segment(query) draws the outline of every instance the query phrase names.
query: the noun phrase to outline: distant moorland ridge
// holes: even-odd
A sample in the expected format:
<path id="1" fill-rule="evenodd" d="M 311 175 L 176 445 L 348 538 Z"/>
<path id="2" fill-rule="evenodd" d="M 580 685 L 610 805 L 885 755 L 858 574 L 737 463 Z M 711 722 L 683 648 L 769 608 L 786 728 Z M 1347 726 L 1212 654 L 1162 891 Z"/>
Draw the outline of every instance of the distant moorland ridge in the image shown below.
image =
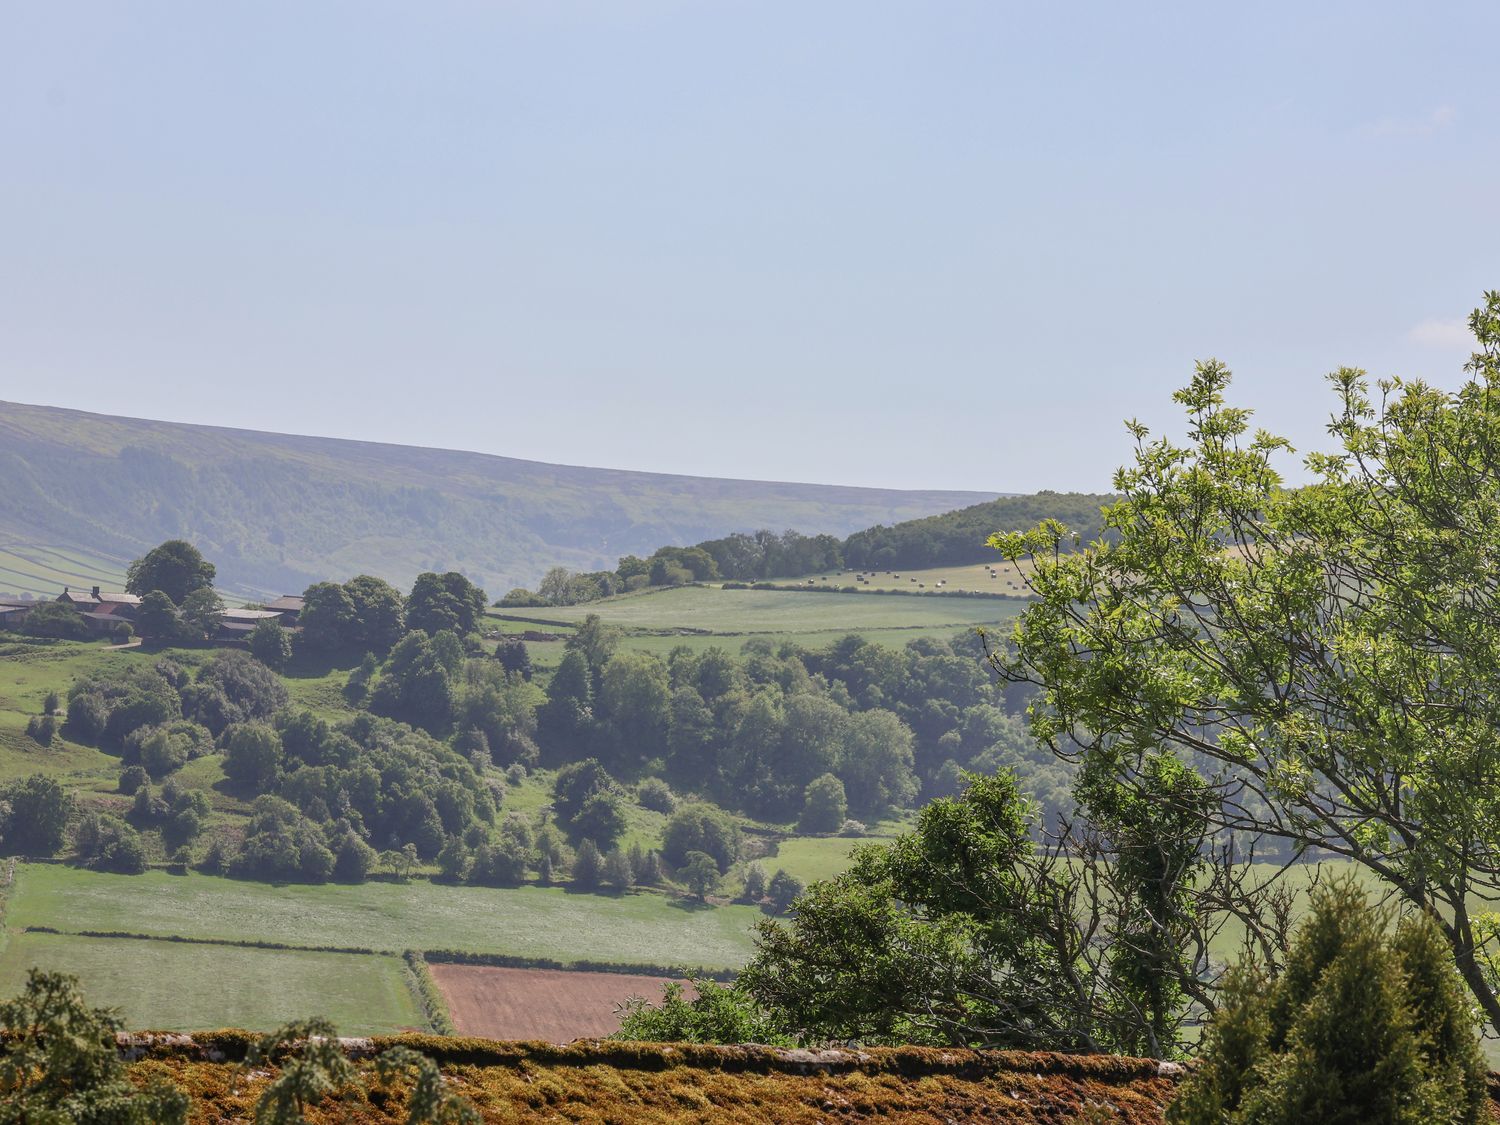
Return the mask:
<path id="1" fill-rule="evenodd" d="M 461 570 L 496 596 L 512 586 L 533 584 L 553 564 L 586 570 L 612 565 L 623 555 L 762 527 L 844 535 L 862 528 L 926 516 L 993 498 L 994 493 L 896 490 L 696 477 L 557 465 L 484 454 L 116 417 L 74 410 L 0 402 L 0 531 L 5 539 L 128 561 L 165 537 L 187 537 L 219 562 L 221 584 L 250 591 L 299 591 L 312 581 L 370 572 L 406 585 L 421 570 Z"/>

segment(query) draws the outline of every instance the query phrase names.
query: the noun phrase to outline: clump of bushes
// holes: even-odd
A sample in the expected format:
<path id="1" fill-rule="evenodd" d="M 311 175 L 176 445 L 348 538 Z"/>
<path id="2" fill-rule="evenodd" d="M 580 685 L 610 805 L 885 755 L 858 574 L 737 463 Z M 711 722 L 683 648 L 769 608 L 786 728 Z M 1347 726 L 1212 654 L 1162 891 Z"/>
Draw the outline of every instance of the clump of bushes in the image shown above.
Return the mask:
<path id="1" fill-rule="evenodd" d="M 637 801 L 643 808 L 666 814 L 674 812 L 677 804 L 676 798 L 668 784 L 659 778 L 648 778 L 637 787 Z"/>
<path id="2" fill-rule="evenodd" d="M 695 1043 L 749 1043 L 792 1046 L 795 1041 L 745 992 L 732 986 L 726 987 L 706 979 L 694 979 L 692 983 L 696 994 L 692 999 L 685 998 L 683 985 L 675 982 L 665 985 L 661 1002 L 654 1005 L 641 996 L 628 999 L 621 1009 L 621 1029 L 610 1038 L 629 1041 Z"/>
<path id="3" fill-rule="evenodd" d="M 91 869 L 122 874 L 140 874 L 147 866 L 147 852 L 140 833 L 124 821 L 112 815 L 92 813 L 83 818 L 76 831 L 75 843 L 78 862 Z"/>
<path id="4" fill-rule="evenodd" d="M 741 845 L 741 830 L 731 817 L 711 805 L 696 803 L 682 805 L 667 824 L 663 834 L 662 856 L 674 866 L 688 866 L 694 852 L 704 853 L 712 858 L 720 874 L 725 873 L 739 856 Z"/>
<path id="5" fill-rule="evenodd" d="M 48 714 L 41 716 L 32 716 L 28 721 L 25 734 L 38 744 L 44 747 L 50 746 L 56 734 L 57 728 L 57 722 L 55 716 Z"/>
<path id="6" fill-rule="evenodd" d="M 1201 1067 L 1195 1070 L 1166 1114 L 1170 1125 L 1292 1125 L 1307 1122 L 1476 1123 L 1485 1119 L 1486 1073 L 1469 1011 L 1443 938 L 1430 917 L 1408 918 L 1392 929 L 1389 910 L 1371 908 L 1355 881 L 1346 878 L 1316 893 L 1280 976 L 1272 980 L 1254 965 L 1241 965 L 1229 974 L 1217 1012 L 1205 1036 Z"/>
<path id="7" fill-rule="evenodd" d="M 845 820 L 848 808 L 844 783 L 832 773 L 824 773 L 808 784 L 804 792 L 804 802 L 798 825 L 799 831 L 814 834 L 835 832 Z"/>

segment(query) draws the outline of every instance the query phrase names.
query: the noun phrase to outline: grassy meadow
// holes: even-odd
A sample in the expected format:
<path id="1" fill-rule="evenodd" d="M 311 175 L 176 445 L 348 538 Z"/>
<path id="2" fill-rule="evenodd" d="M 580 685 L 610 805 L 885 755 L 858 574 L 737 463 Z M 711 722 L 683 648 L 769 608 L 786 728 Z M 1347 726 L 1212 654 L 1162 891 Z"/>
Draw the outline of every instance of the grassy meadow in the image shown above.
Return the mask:
<path id="1" fill-rule="evenodd" d="M 96 555 L 70 548 L 11 541 L 0 542 L 0 593 L 50 598 L 57 596 L 65 586 L 87 589 L 96 585 L 112 590 L 122 590 L 129 560 Z"/>
<path id="2" fill-rule="evenodd" d="M 1028 596 L 1017 568 L 996 555 L 990 563 L 916 569 L 864 570 L 849 568 L 790 578 L 772 580 L 775 585 L 783 587 L 838 587 L 858 585 L 861 590 L 897 590 L 934 592 L 942 582 L 941 593 L 979 593 L 1021 597 Z M 857 581 L 857 575 L 866 579 L 862 584 Z"/>
<path id="3" fill-rule="evenodd" d="M 268 1030 L 290 1020 L 316 1014 L 328 1016 L 344 1035 L 378 1035 L 425 1029 L 425 1021 L 407 984 L 405 964 L 398 955 L 362 955 L 257 949 L 146 940 L 80 937 L 66 934 L 23 933 L 10 936 L 0 963 L 0 997 L 19 993 L 29 967 L 77 974 L 91 1004 L 121 1008 L 130 1028 L 177 1031 L 222 1027 Z"/>
<path id="4" fill-rule="evenodd" d="M 575 606 L 491 610 L 486 623 L 491 632 L 552 632 L 565 637 L 591 613 L 622 630 L 621 647 L 666 656 L 677 645 L 700 651 L 714 646 L 736 653 L 747 640 L 760 637 L 817 649 L 849 633 L 894 648 L 920 638 L 950 639 L 954 634 L 980 627 L 1005 627 L 1025 606 L 1022 600 L 907 597 L 773 590 L 727 590 L 707 585 L 647 590 Z M 541 669 L 555 667 L 564 652 L 563 640 L 527 642 L 533 663 Z"/>
<path id="5" fill-rule="evenodd" d="M 43 925 L 69 931 L 95 931 L 373 949 L 395 953 L 408 948 L 460 950 L 570 961 L 647 962 L 719 969 L 742 965 L 752 950 L 750 927 L 763 915 L 748 906 L 706 907 L 650 892 L 605 896 L 531 886 L 512 889 L 438 885 L 420 879 L 407 883 L 276 885 L 195 874 L 176 876 L 153 870 L 138 876 L 110 875 L 54 864 L 20 864 L 4 921 L 11 931 Z"/>
<path id="6" fill-rule="evenodd" d="M 772 590 L 732 589 L 704 586 L 686 586 L 637 592 L 581 605 L 496 612 L 503 616 L 575 626 L 592 612 L 606 622 L 629 630 L 675 631 L 727 634 L 845 633 L 871 629 L 895 629 L 949 626 L 955 629 L 1006 622 L 1018 614 L 1021 603 L 983 599 L 882 597 L 820 592 L 794 593 Z"/>

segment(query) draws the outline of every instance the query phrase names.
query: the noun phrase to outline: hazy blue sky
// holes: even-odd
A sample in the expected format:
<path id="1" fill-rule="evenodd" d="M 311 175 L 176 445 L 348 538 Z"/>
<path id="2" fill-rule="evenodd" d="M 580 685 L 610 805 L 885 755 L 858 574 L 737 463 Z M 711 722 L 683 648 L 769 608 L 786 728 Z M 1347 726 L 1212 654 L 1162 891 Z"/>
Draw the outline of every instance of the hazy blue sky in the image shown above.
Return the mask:
<path id="1" fill-rule="evenodd" d="M 1172 422 L 1169 394 L 1210 354 L 1229 362 L 1261 421 L 1305 444 L 1320 439 L 1330 403 L 1321 375 L 1342 362 L 1454 383 L 1467 351 L 1459 323 L 1486 287 L 1500 287 L 1500 4 L 1387 4 L 609 3 L 2 2 L 0 18 L 0 397 L 142 416 L 482 450 L 544 460 L 692 473 L 894 486 L 1015 490 L 1102 487 L 1128 450 L 1120 419 Z"/>

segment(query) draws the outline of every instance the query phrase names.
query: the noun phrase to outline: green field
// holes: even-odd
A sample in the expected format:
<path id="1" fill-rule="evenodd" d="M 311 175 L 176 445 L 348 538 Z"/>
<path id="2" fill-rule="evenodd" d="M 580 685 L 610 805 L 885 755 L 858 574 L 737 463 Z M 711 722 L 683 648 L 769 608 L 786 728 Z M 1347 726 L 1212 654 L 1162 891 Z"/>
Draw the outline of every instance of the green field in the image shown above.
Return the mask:
<path id="1" fill-rule="evenodd" d="M 52 598 L 61 593 L 65 586 L 85 589 L 97 585 L 112 590 L 122 590 L 129 560 L 92 555 L 61 547 L 6 541 L 0 543 L 0 592 Z"/>
<path id="2" fill-rule="evenodd" d="M 110 651 L 102 645 L 67 642 L 16 643 L 0 642 L 0 783 L 39 772 L 67 779 L 70 784 L 89 789 L 112 785 L 119 771 L 118 760 L 94 748 L 70 742 L 58 735 L 49 747 L 42 747 L 24 734 L 28 719 L 40 713 L 47 693 L 56 690 L 63 698 L 74 679 L 111 660 L 128 659 L 135 650 Z"/>
<path id="3" fill-rule="evenodd" d="M 742 964 L 752 951 L 750 928 L 762 915 L 749 906 L 701 907 L 654 893 L 603 896 L 536 887 L 509 889 L 440 886 L 428 882 L 303 885 L 270 885 L 195 874 L 178 877 L 155 871 L 138 876 L 107 875 L 58 865 L 20 866 L 7 911 L 7 927 L 49 926 L 64 930 L 120 931 L 161 936 L 267 941 L 399 951 L 409 948 L 454 949 L 571 961 L 642 962 L 729 969 Z"/>
<path id="4" fill-rule="evenodd" d="M 849 866 L 854 847 L 864 844 L 881 843 L 881 839 L 829 837 L 795 837 L 780 842 L 777 853 L 760 861 L 768 872 L 783 869 L 806 885 L 814 881 L 831 878 L 841 873 Z"/>
<path id="5" fill-rule="evenodd" d="M 1020 597 L 1028 596 L 1017 569 L 996 554 L 988 563 L 906 570 L 859 570 L 852 568 L 790 578 L 772 579 L 777 586 L 804 587 L 838 587 L 856 585 L 863 590 L 924 590 L 929 592 L 941 589 L 943 593 L 975 592 Z M 859 575 L 866 579 L 862 584 L 858 580 Z"/>
<path id="6" fill-rule="evenodd" d="M 865 631 L 945 628 L 949 631 L 980 625 L 994 625 L 1013 619 L 1025 605 L 1019 600 L 906 597 L 815 592 L 797 593 L 767 590 L 726 590 L 715 587 L 691 586 L 636 593 L 575 606 L 497 612 L 497 616 L 575 625 L 591 613 L 624 629 L 668 632 L 675 630 L 726 635 L 844 633 Z"/>
<path id="7" fill-rule="evenodd" d="M 407 984 L 401 957 L 253 949 L 184 943 L 32 933 L 11 935 L 0 958 L 0 997 L 19 993 L 28 968 L 35 967 L 78 975 L 91 1004 L 120 1008 L 132 1029 L 179 1030 L 225 1027 L 268 1030 L 290 1020 L 311 1015 L 327 1015 L 344 1035 L 396 1034 L 404 1030 L 423 1030 L 426 1026 Z"/>

